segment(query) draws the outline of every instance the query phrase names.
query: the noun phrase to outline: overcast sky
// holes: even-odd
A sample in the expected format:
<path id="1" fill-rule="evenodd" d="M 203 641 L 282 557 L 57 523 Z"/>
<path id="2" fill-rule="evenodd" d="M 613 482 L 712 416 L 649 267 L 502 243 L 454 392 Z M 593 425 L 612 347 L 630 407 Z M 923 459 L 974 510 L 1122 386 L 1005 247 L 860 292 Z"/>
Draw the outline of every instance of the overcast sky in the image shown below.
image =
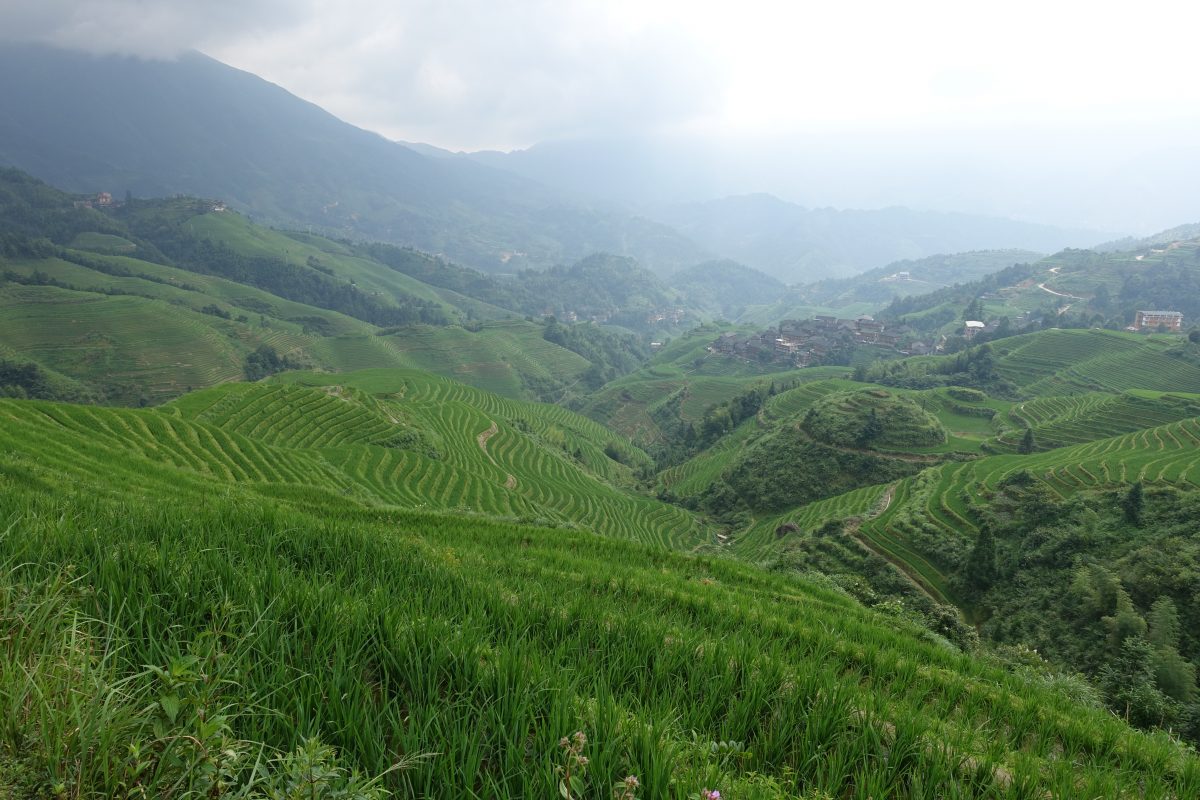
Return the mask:
<path id="1" fill-rule="evenodd" d="M 678 132 L 731 136 L 819 128 L 850 130 L 988 126 L 1018 118 L 1048 124 L 1150 119 L 1167 123 L 1200 110 L 1200 83 L 1195 59 L 1199 13 L 1188 2 L 1091 3 L 1011 0 L 1001 3 L 919 0 L 904 2 L 698 2 L 694 0 L 511 0 L 0 0 L 0 35 L 110 52 L 168 58 L 191 47 L 268 79 L 352 122 L 392 137 L 466 149 L 523 147 L 541 140 L 576 135 Z"/>
<path id="2" fill-rule="evenodd" d="M 193 49 L 268 79 L 344 119 L 393 139 L 467 150 L 525 148 L 539 142 L 579 139 L 655 142 L 640 160 L 618 156 L 618 194 L 640 177 L 652 178 L 651 195 L 622 197 L 641 203 L 767 190 L 802 204 L 865 207 L 899 204 L 928 209 L 969 211 L 1108 231 L 1147 232 L 1200 219 L 1200 69 L 1196 65 L 1200 4 L 1185 2 L 894 0 L 862 2 L 646 0 L 0 0 L 0 38 L 162 59 Z M 583 171 L 576 182 L 592 188 L 610 175 Z"/>

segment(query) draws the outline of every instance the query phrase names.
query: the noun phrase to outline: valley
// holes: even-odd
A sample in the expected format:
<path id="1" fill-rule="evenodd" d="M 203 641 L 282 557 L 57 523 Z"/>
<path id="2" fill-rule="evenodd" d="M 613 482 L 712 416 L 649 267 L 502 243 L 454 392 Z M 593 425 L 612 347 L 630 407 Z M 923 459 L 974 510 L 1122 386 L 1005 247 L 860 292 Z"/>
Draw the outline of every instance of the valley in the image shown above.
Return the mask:
<path id="1" fill-rule="evenodd" d="M 515 797 L 728 798 L 1191 798 L 1200 796 L 1200 539 L 1200 240 L 1192 227 L 1043 256 L 1061 230 L 921 212 L 811 210 L 761 195 L 658 209 L 657 221 L 564 198 L 488 157 L 409 149 L 292 104 L 286 91 L 235 77 L 278 117 L 255 134 L 297 147 L 254 163 L 309 164 L 308 181 L 360 191 L 345 206 L 321 205 L 275 168 L 255 182 L 194 182 L 194 172 L 159 172 L 158 198 L 59 189 L 15 168 L 0 169 L 0 797 L 231 797 L 252 798 Z M 281 126 L 284 118 L 336 141 L 356 168 L 342 175 Z M 196 54 L 163 69 L 199 88 L 224 67 Z M 122 177 L 83 154 L 65 187 Z M 930 254 L 929 240 L 952 242 L 961 252 Z M 218 196 L 210 200 L 165 190 L 179 185 Z M 153 173 L 125 143 L 121 159 Z M 13 153 L 40 152 L 26 132 Z M 865 244 L 854 231 L 890 230 Z M 227 153 L 201 160 L 228 171 Z"/>

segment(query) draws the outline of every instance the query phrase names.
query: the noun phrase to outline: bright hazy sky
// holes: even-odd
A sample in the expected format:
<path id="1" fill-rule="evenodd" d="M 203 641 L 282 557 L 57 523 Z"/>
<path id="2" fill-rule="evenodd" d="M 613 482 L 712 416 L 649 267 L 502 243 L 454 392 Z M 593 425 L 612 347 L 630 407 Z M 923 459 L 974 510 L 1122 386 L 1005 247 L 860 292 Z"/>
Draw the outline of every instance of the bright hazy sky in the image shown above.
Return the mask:
<path id="1" fill-rule="evenodd" d="M 169 57 L 191 47 L 266 78 L 356 124 L 401 139 L 466 149 L 523 147 L 538 141 L 565 136 L 678 132 L 736 136 L 818 129 L 857 130 L 986 127 L 1019 119 L 1047 125 L 1129 121 L 1170 123 L 1200 110 L 1196 57 L 1200 10 L 1187 2 L 990 2 L 915 0 L 904 2 L 698 2 L 694 0 L 512 0 L 0 0 L 0 37 L 41 41 L 98 51 Z"/>

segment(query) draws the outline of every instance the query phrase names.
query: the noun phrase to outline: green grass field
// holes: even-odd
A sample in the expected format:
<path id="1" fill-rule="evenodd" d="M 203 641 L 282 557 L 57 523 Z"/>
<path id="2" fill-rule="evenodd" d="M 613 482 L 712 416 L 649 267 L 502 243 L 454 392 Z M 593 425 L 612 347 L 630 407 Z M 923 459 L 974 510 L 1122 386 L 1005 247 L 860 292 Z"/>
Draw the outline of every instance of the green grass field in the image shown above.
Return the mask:
<path id="1" fill-rule="evenodd" d="M 1045 397 L 1014 405 L 1002 419 L 1010 428 L 990 443 L 992 450 L 1014 452 L 1026 427 L 1032 429 L 1037 449 L 1049 449 L 1087 442 L 1167 424 L 1200 415 L 1200 396 L 1150 392 L 1145 393 L 1126 392 L 1121 394 L 1094 393 L 1062 397 Z"/>
<path id="2" fill-rule="evenodd" d="M 189 395 L 159 410 L 126 410 L 64 405 L 7 405 L 4 412 L 9 436 L 37 437 L 48 444 L 57 431 L 55 450 L 68 462 L 71 446 L 87 453 L 89 439 L 186 472 L 250 484 L 268 497 L 308 492 L 340 492 L 365 505 L 436 509 L 578 527 L 611 536 L 688 549 L 712 543 L 707 531 L 685 511 L 626 490 L 633 482 L 630 467 L 613 460 L 606 452 L 616 452 L 629 464 L 645 463 L 645 454 L 592 422 L 559 407 L 515 402 L 421 372 L 382 371 L 335 377 L 291 373 L 286 384 L 229 384 Z"/>
<path id="3" fill-rule="evenodd" d="M 1026 456 L 1000 455 L 967 462 L 950 462 L 898 482 L 890 506 L 877 517 L 864 522 L 859 532 L 869 543 L 923 583 L 936 597 L 954 600 L 943 573 L 945 565 L 957 562 L 973 541 L 978 529 L 970 510 L 972 503 L 986 503 L 984 492 L 994 489 L 1001 480 L 1017 471 L 1026 471 L 1064 498 L 1082 490 L 1125 487 L 1137 481 L 1189 489 L 1200 487 L 1200 419 L 1191 418 L 1136 432 Z"/>
<path id="4" fill-rule="evenodd" d="M 995 345 L 1000 373 L 1030 395 L 1060 395 L 1084 393 L 1093 391 L 1118 392 L 1133 389 L 1167 392 L 1200 393 L 1200 367 L 1163 354 L 1175 341 L 1170 337 L 1147 337 L 1143 335 L 1095 330 L 1052 330 L 1003 340 Z"/>
<path id="5" fill-rule="evenodd" d="M 404 797 L 543 797 L 556 791 L 561 738 L 582 730 L 587 738 L 580 796 L 605 797 L 626 774 L 639 776 L 641 798 L 689 798 L 708 788 L 736 798 L 1026 797 L 1185 798 L 1200 792 L 1200 760 L 1165 735 L 1136 733 L 1109 712 L 1076 699 L 1062 678 L 1009 672 L 958 651 L 907 623 L 868 611 L 835 591 L 724 559 L 690 557 L 640 542 L 367 504 L 364 483 L 329 458 L 387 435 L 387 414 L 442 418 L 447 465 L 467 459 L 479 427 L 505 410 L 535 415 L 535 410 L 491 395 L 483 408 L 467 402 L 479 391 L 435 378 L 377 373 L 335 390 L 282 384 L 209 390 L 161 411 L 84 408 L 29 401 L 1 402 L 0 611 L 5 629 L 22 631 L 0 658 L 0 789 L 20 797 L 51 791 L 79 797 L 204 794 L 248 780 L 257 760 L 259 789 L 286 785 L 298 762 L 279 757 L 314 735 L 337 749 L 336 765 L 383 777 L 381 787 Z M 519 445 L 506 421 L 486 445 L 503 470 Z M 568 427 L 575 418 L 560 410 L 540 430 Z M 867 507 L 878 500 L 865 492 L 844 509 Z"/>

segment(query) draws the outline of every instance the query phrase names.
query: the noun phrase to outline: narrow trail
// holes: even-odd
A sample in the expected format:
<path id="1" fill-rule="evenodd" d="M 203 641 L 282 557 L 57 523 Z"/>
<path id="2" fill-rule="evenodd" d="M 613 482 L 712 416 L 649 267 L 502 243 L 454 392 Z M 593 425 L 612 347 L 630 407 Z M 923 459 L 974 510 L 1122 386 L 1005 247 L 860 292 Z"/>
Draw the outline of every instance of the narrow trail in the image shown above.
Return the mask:
<path id="1" fill-rule="evenodd" d="M 1085 298 L 1069 294 L 1056 291 L 1047 287 L 1044 282 L 1037 284 L 1038 288 L 1050 294 L 1060 297 L 1076 300 L 1084 300 Z"/>
<path id="2" fill-rule="evenodd" d="M 845 525 L 845 531 L 856 538 L 859 530 L 863 522 L 881 516 L 890 506 L 898 484 L 894 483 L 888 486 L 880 497 L 875 506 L 864 516 L 856 516 L 848 518 Z"/>
<path id="3" fill-rule="evenodd" d="M 496 462 L 487 449 L 487 444 L 490 439 L 499 432 L 497 424 L 492 420 L 490 427 L 479 434 L 476 438 L 479 447 L 493 464 L 498 466 Z"/>
<path id="4" fill-rule="evenodd" d="M 498 426 L 493 420 L 489 428 L 477 435 L 476 440 L 480 448 L 491 463 L 495 466 L 499 467 L 499 465 L 487 449 L 487 444 L 489 440 L 499 432 Z M 517 488 L 517 479 L 512 473 L 506 473 L 505 488 L 511 490 Z"/>
<path id="5" fill-rule="evenodd" d="M 913 463 L 927 464 L 933 466 L 942 463 L 941 453 L 929 453 L 925 454 L 883 450 L 871 448 L 855 448 L 847 446 L 828 443 L 814 438 L 800 426 L 796 424 L 795 429 L 809 442 L 841 452 L 854 455 L 873 454 L 886 458 Z"/>
<path id="6" fill-rule="evenodd" d="M 862 535 L 860 528 L 864 522 L 877 518 L 887 511 L 891 504 L 898 484 L 898 482 L 887 487 L 874 508 L 865 515 L 850 518 L 845 521 L 844 532 L 866 551 L 883 559 L 889 563 L 919 591 L 940 605 L 949 602 L 941 593 L 927 584 L 920 574 L 905 562 L 874 546 L 866 536 Z"/>

